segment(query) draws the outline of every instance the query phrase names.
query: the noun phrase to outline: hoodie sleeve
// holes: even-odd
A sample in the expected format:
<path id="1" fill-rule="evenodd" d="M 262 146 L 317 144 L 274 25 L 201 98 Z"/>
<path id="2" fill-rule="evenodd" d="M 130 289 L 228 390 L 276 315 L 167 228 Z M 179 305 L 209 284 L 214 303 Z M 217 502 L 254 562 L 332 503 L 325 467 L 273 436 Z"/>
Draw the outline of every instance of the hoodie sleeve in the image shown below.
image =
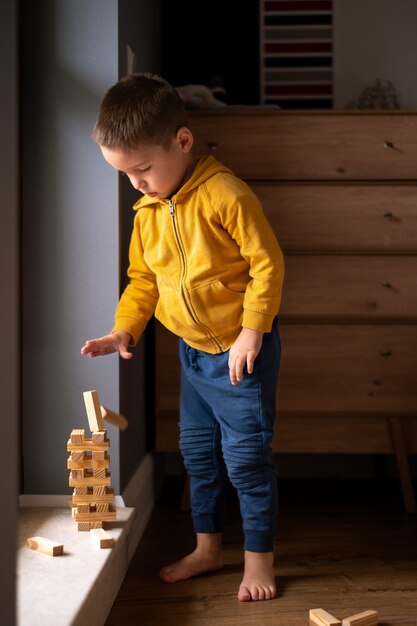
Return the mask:
<path id="1" fill-rule="evenodd" d="M 121 297 L 115 313 L 115 322 L 112 331 L 123 330 L 130 334 L 133 340 L 133 345 L 137 343 L 149 320 L 152 316 L 155 310 L 159 295 L 155 276 L 144 261 L 142 244 L 140 234 L 140 226 L 138 218 L 136 217 L 129 248 L 129 259 L 130 263 L 127 274 L 129 278 L 129 283 L 125 289 Z"/>
<path id="2" fill-rule="evenodd" d="M 243 257 L 248 262 L 250 279 L 246 288 L 243 305 L 243 317 L 242 326 L 248 328 L 270 333 L 273 320 L 277 314 L 280 306 L 284 275 L 284 260 L 282 252 L 273 230 L 264 214 L 262 206 L 259 200 L 249 187 L 242 180 L 232 177 L 232 184 L 219 185 L 216 191 L 219 199 L 216 203 L 222 226 L 236 242 Z"/>

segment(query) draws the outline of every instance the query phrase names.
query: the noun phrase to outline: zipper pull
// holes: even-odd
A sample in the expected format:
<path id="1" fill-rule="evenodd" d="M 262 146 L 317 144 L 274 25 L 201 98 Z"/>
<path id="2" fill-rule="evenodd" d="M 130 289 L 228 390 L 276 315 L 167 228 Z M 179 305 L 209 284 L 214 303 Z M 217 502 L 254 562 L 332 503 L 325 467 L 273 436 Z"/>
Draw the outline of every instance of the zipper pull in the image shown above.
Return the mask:
<path id="1" fill-rule="evenodd" d="M 170 198 L 169 203 L 169 208 L 171 217 L 174 217 L 174 203 Z"/>

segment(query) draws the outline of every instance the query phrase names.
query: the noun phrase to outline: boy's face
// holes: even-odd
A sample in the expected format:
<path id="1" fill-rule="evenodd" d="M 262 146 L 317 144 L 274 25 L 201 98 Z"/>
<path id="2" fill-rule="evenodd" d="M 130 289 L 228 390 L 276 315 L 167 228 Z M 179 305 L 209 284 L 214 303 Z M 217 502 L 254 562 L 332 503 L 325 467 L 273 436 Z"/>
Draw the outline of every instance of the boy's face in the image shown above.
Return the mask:
<path id="1" fill-rule="evenodd" d="M 127 175 L 134 188 L 151 197 L 168 198 L 176 192 L 190 176 L 194 168 L 194 163 L 190 153 L 193 139 L 190 129 L 184 127 L 180 129 L 168 149 L 158 145 L 145 145 L 129 150 L 120 149 L 112 150 L 102 147 L 101 149 L 104 159 L 117 170 Z"/>

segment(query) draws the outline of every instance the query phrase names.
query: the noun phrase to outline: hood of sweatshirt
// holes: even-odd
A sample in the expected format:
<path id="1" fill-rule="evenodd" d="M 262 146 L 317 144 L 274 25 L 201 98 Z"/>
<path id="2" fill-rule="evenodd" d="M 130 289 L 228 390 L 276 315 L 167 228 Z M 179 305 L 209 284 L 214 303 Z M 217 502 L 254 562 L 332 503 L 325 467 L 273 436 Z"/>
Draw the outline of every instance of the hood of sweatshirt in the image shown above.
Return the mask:
<path id="1" fill-rule="evenodd" d="M 190 177 L 178 191 L 171 198 L 175 203 L 183 198 L 188 193 L 198 187 L 212 177 L 219 173 L 232 173 L 230 169 L 218 162 L 212 155 L 208 156 L 204 156 L 199 159 Z M 152 198 L 144 194 L 133 206 L 133 210 L 138 210 L 144 207 L 148 207 L 154 204 L 159 204 L 162 202 L 167 202 L 169 198 Z"/>

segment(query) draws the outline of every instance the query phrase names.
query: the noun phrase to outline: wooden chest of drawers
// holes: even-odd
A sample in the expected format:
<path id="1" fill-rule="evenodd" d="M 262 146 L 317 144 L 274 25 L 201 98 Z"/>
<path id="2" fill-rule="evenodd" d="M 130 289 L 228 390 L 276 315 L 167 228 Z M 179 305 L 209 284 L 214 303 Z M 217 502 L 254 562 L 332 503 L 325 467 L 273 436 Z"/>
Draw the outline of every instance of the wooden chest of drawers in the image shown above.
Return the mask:
<path id="1" fill-rule="evenodd" d="M 233 110 L 218 112 L 194 112 L 190 117 L 197 155 L 210 152 L 250 184 L 260 200 L 283 249 L 287 266 L 280 317 L 283 351 L 278 396 L 278 415 L 274 448 L 278 452 L 317 452 L 396 453 L 407 510 L 413 510 L 414 502 L 406 454 L 417 452 L 417 365 L 417 114 L 404 112 L 299 112 Z M 157 323 L 156 342 L 156 444 L 158 450 L 178 450 L 178 379 L 177 340 Z"/>

